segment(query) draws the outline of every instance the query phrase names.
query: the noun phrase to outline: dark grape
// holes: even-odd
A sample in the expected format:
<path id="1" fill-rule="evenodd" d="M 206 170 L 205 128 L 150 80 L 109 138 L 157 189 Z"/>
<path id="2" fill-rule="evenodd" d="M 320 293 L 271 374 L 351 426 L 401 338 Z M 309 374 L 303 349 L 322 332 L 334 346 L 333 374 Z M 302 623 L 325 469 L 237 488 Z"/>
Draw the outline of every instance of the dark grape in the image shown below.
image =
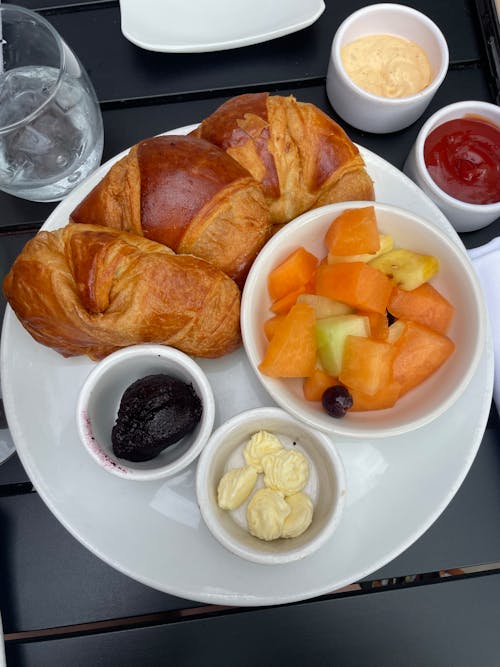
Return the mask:
<path id="1" fill-rule="evenodd" d="M 335 418 L 340 418 L 344 417 L 346 413 L 353 405 L 353 399 L 346 387 L 342 385 L 336 385 L 326 389 L 322 396 L 322 404 L 326 412 L 331 416 Z"/>

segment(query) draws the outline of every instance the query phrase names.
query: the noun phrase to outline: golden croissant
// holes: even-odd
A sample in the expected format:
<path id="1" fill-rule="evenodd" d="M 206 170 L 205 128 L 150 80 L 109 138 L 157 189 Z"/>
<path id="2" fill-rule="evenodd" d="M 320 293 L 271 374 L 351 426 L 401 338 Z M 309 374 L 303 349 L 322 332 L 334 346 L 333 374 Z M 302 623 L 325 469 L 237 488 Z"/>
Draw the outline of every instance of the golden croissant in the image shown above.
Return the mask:
<path id="1" fill-rule="evenodd" d="M 42 231 L 29 241 L 16 259 L 3 284 L 4 294 L 22 324 L 37 341 L 56 350 L 64 356 L 85 355 L 96 360 L 121 347 L 148 342 L 173 346 L 189 354 L 202 357 L 219 357 L 240 346 L 239 312 L 240 306 L 240 291 L 235 282 L 217 268 L 203 260 L 189 255 L 177 255 L 167 247 L 134 234 L 92 225 L 71 224 L 52 232 Z"/>
<path id="2" fill-rule="evenodd" d="M 222 270 L 241 286 L 255 257 L 271 234 L 270 216 L 262 188 L 245 169 L 219 148 L 201 139 L 193 137 L 168 135 L 147 139 L 132 147 L 126 156 L 112 166 L 107 174 L 72 212 L 70 218 L 73 222 L 103 225 L 137 234 L 166 245 L 179 254 L 191 254 L 206 260 Z"/>
<path id="3" fill-rule="evenodd" d="M 358 149 L 339 125 L 313 104 L 300 102 L 293 97 L 273 96 L 266 93 L 245 94 L 229 99 L 204 120 L 192 134 L 205 139 L 224 150 L 251 173 L 263 186 L 270 209 L 273 224 L 284 224 L 309 209 L 340 201 L 374 199 L 373 185 Z"/>

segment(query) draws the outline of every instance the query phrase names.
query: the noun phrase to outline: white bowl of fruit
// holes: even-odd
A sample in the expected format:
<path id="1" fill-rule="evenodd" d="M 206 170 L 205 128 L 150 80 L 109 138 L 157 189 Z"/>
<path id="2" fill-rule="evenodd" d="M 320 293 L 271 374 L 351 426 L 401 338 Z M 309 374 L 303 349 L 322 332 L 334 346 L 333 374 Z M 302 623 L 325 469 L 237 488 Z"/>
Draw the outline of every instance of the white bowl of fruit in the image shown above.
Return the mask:
<path id="1" fill-rule="evenodd" d="M 247 356 L 260 381 L 277 404 L 306 423 L 324 431 L 346 436 L 379 437 L 397 435 L 421 427 L 445 412 L 463 393 L 478 366 L 486 333 L 487 315 L 482 294 L 474 269 L 460 241 L 411 212 L 389 205 L 370 202 L 345 202 L 311 210 L 285 226 L 263 248 L 250 270 L 243 293 L 241 312 L 242 335 Z"/>

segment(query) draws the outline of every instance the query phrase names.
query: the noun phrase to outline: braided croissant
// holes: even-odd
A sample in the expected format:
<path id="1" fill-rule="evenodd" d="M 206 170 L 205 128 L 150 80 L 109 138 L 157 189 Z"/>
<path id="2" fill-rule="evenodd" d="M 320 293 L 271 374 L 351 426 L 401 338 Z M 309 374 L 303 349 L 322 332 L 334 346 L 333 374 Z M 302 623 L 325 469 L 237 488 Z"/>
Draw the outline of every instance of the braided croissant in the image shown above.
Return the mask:
<path id="1" fill-rule="evenodd" d="M 217 357 L 233 350 L 240 344 L 239 316 L 240 292 L 235 283 L 221 271 L 205 261 L 189 255 L 177 255 L 167 247 L 136 235 L 96 226 L 70 224 L 54 232 L 41 232 L 26 244 L 3 283 L 5 296 L 22 324 L 37 341 L 54 349 L 65 356 L 86 354 L 93 359 L 99 359 L 120 347 L 147 342 L 171 345 L 189 354 L 204 357 Z"/>
<path id="2" fill-rule="evenodd" d="M 358 150 L 342 128 L 313 104 L 298 102 L 294 97 L 271 96 L 266 92 L 232 97 L 207 118 L 192 134 L 207 140 L 223 149 L 251 173 L 263 186 L 270 209 L 273 224 L 283 224 L 309 209 L 340 201 L 375 199 L 373 185 Z"/>
<path id="3" fill-rule="evenodd" d="M 223 151 L 206 141 L 192 137 L 168 135 L 147 139 L 132 147 L 128 154 L 113 166 L 107 174 L 69 216 L 74 223 L 97 224 L 135 233 L 166 245 L 179 254 L 191 254 L 206 260 L 221 269 L 241 286 L 257 253 L 268 239 L 271 231 L 270 216 L 261 187 L 246 170 Z"/>

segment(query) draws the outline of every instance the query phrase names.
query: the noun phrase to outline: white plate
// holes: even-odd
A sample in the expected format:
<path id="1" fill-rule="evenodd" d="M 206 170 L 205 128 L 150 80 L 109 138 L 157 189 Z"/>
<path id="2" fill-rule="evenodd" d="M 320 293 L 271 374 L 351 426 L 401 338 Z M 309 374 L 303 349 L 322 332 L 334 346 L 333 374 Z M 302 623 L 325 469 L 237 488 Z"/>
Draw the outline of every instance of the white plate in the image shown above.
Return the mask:
<path id="1" fill-rule="evenodd" d="M 403 437 L 393 437 L 383 441 L 340 438 L 336 441 L 346 469 L 348 497 L 342 522 L 331 541 L 306 560 L 277 567 L 248 563 L 227 551 L 210 535 L 202 520 L 195 497 L 195 463 L 179 476 L 162 482 L 131 482 L 107 474 L 90 458 L 79 441 L 74 414 L 79 388 L 94 364 L 84 357 L 65 359 L 52 350 L 36 343 L 26 332 L 8 306 L 2 331 L 1 372 L 5 407 L 12 435 L 22 462 L 40 496 L 63 525 L 92 552 L 123 573 L 147 585 L 170 594 L 207 603 L 250 606 L 283 603 L 315 597 L 361 579 L 399 555 L 427 530 L 452 499 L 472 464 L 484 432 L 490 408 L 493 383 L 493 359 L 491 337 L 485 339 L 482 360 L 467 390 L 453 407 L 433 423 Z M 240 411 L 273 403 L 260 384 L 241 349 L 221 359 L 200 361 L 213 386 L 217 404 L 215 427 Z M 406 176 L 375 154 L 361 148 L 369 172 L 375 182 L 377 199 L 410 209 L 448 231 L 460 246 L 458 235 L 437 208 Z M 74 207 L 123 153 L 104 165 L 56 208 L 43 227 L 51 230 L 63 226 Z M 172 131 L 177 134 L 189 132 L 191 127 Z"/>
<path id="2" fill-rule="evenodd" d="M 200 0 L 196 3 L 176 0 L 120 0 L 122 34 L 129 40 L 144 49 L 163 52 L 205 52 L 223 50 L 245 46 L 271 40 L 302 29 L 316 21 L 326 8 L 322 0 Z"/>
<path id="3" fill-rule="evenodd" d="M 4 645 L 4 639 L 2 621 L 1 616 L 0 615 L 0 667 L 6 667 L 6 661 Z"/>
<path id="4" fill-rule="evenodd" d="M 0 465 L 5 462 L 14 454 L 15 450 L 15 446 L 10 432 L 8 428 L 0 429 Z M 0 388 L 0 400 L 2 397 Z M 0 663 L 0 667 L 2 667 L 1 662 Z"/>

